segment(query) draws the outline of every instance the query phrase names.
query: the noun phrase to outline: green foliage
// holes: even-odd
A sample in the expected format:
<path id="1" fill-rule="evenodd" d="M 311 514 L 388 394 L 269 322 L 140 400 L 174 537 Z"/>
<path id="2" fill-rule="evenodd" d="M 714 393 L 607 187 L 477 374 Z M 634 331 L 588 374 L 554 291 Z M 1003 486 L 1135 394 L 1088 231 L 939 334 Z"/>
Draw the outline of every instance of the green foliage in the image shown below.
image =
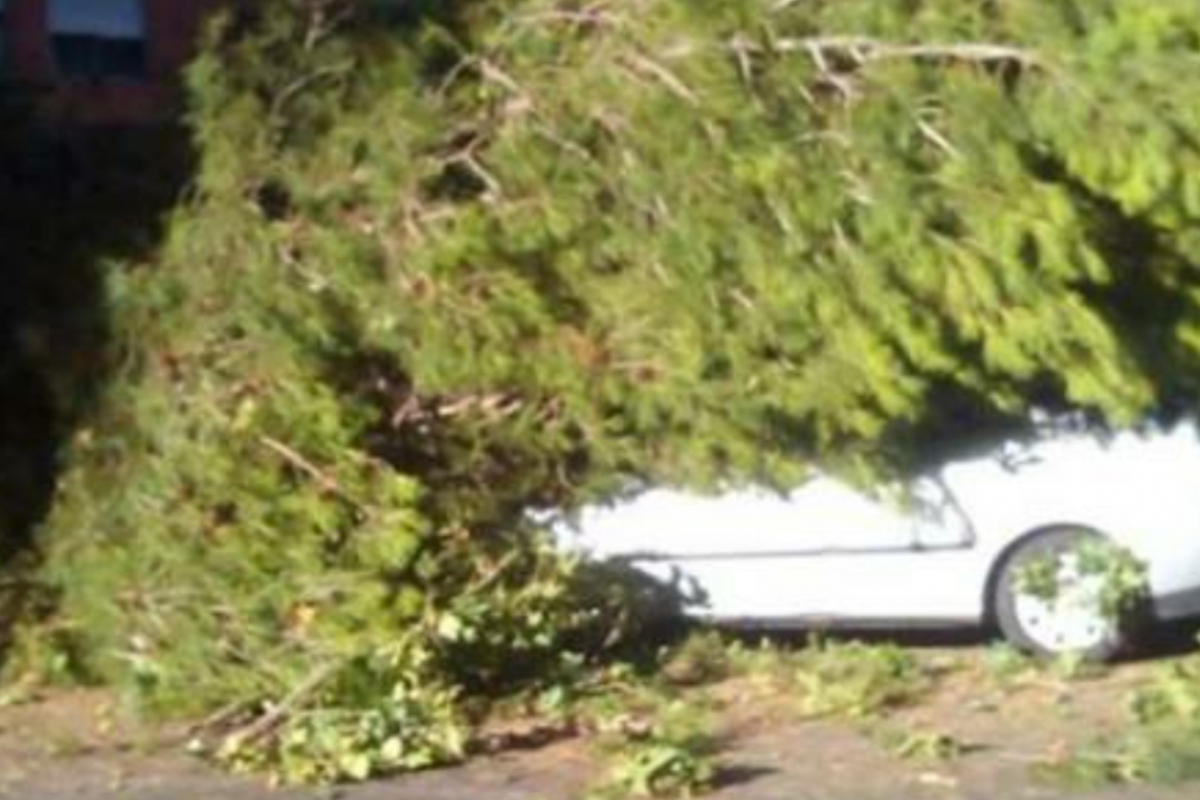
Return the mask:
<path id="1" fill-rule="evenodd" d="M 217 758 L 239 769 L 267 769 L 287 783 L 333 783 L 366 779 L 374 775 L 422 769 L 456 761 L 466 754 L 466 734 L 454 692 L 415 682 L 409 670 L 411 658 L 397 657 L 397 682 L 388 693 L 375 674 L 354 675 L 351 679 L 366 680 L 379 695 L 373 698 L 362 694 L 362 689 L 330 692 L 309 710 L 289 715 L 276 735 L 276 744 L 265 749 L 237 734 L 223 742 Z M 359 701 L 353 707 L 346 708 L 347 694 Z"/>
<path id="2" fill-rule="evenodd" d="M 1146 563 L 1126 548 L 1106 539 L 1090 536 L 1064 553 L 1051 553 L 1022 565 L 1016 577 L 1016 589 L 1053 605 L 1060 595 L 1064 581 L 1083 582 L 1085 586 L 1096 581 L 1100 609 L 1107 619 L 1120 619 L 1148 597 L 1149 585 Z"/>
<path id="3" fill-rule="evenodd" d="M 831 717 L 856 720 L 871 719 L 890 710 L 916 702 L 936 688 L 939 678 L 947 668 L 895 644 L 870 644 L 859 641 L 815 638 L 802 647 L 791 649 L 765 642 L 756 648 L 735 644 L 728 647 L 726 660 L 728 673 L 749 680 L 771 697 L 787 697 L 789 703 L 798 698 L 798 712 L 805 717 Z"/>
<path id="4" fill-rule="evenodd" d="M 694 686 L 714 683 L 730 676 L 734 670 L 733 659 L 730 653 L 730 643 L 717 631 L 705 630 L 692 633 L 682 642 L 665 653 L 660 666 L 662 677 L 674 685 L 683 686 Z"/>
<path id="5" fill-rule="evenodd" d="M 932 688 L 932 673 L 913 653 L 893 645 L 872 646 L 858 642 L 839 643 L 821 642 L 804 651 L 797 660 L 797 683 L 801 693 L 801 710 L 806 716 L 864 718 L 913 702 Z"/>
<path id="6" fill-rule="evenodd" d="M 627 798 L 693 797 L 710 791 L 715 773 L 714 767 L 703 757 L 682 746 L 657 742 L 645 742 L 632 746 L 613 767 L 606 783 L 594 791 L 595 797 Z"/>
<path id="7" fill-rule="evenodd" d="M 883 729 L 877 734 L 877 738 L 887 751 L 899 759 L 923 762 L 944 762 L 956 760 L 969 748 L 952 735 L 940 731 Z"/>
<path id="8" fill-rule="evenodd" d="M 793 484 L 814 464 L 861 474 L 907 465 L 958 423 L 1022 416 L 1028 403 L 1078 406 L 1117 423 L 1194 392 L 1200 351 L 1200 175 L 1195 148 L 1200 6 L 1181 0 L 1074 3 L 857 0 L 787 3 L 644 0 L 583 8 L 553 0 L 497 3 L 418 4 L 386 18 L 329 14 L 331 3 L 267 2 L 242 24 L 219 25 L 189 77 L 198 172 L 153 265 L 108 272 L 115 378 L 100 412 L 72 444 L 44 540 L 46 587 L 60 598 L 59 627 L 89 673 L 124 685 L 149 708 L 180 713 L 240 704 L 251 719 L 232 733 L 234 758 L 300 779 L 334 780 L 457 758 L 468 698 L 497 696 L 556 665 L 581 624 L 607 617 L 572 600 L 574 573 L 531 528 L 527 509 L 575 505 L 651 482 Z M 802 657 L 798 672 L 810 713 L 867 714 L 908 699 L 924 684 L 919 666 L 897 650 L 825 645 Z M 634 768 L 687 785 L 704 772 L 658 750 Z"/>
<path id="9" fill-rule="evenodd" d="M 731 644 L 728 651 L 729 660 L 734 674 L 746 678 L 759 687 L 768 691 L 793 691 L 796 672 L 795 665 L 802 652 L 781 646 L 769 640 L 765 639 L 754 645 L 739 643 Z"/>
<path id="10" fill-rule="evenodd" d="M 1040 659 L 1024 652 L 1008 643 L 998 643 L 989 647 L 981 663 L 982 675 L 994 690 L 1002 694 L 1035 686 L 1052 690 L 1061 702 L 1068 697 L 1074 683 L 1100 678 L 1107 674 L 1108 666 L 1088 659 L 1081 653 L 1069 653 L 1061 654 L 1052 659 Z"/>
<path id="11" fill-rule="evenodd" d="M 714 757 L 719 743 L 714 734 L 712 722 L 702 708 L 682 700 L 660 701 L 648 726 L 622 726 L 611 732 L 602 744 L 610 762 L 606 778 L 591 792 L 592 796 L 604 798 L 628 798 L 693 797 L 711 790 L 719 772 Z"/>
<path id="12" fill-rule="evenodd" d="M 1044 765 L 1043 770 L 1050 777 L 1068 782 L 1095 785 L 1114 783 L 1179 783 L 1200 778 L 1200 659 L 1192 656 L 1160 667 L 1148 683 L 1136 688 L 1130 697 L 1130 721 L 1120 734 L 1094 743 L 1058 763 Z"/>
<path id="13" fill-rule="evenodd" d="M 770 14 L 752 2 L 683 11 L 669 2 L 642 2 L 636 20 L 612 10 L 571 38 L 561 26 L 526 23 L 552 3 L 522 4 L 486 41 L 477 83 L 471 80 L 459 102 L 479 109 L 488 143 L 470 168 L 487 201 L 471 224 L 493 251 L 532 254 L 577 291 L 570 320 L 616 364 L 640 365 L 634 376 L 602 371 L 600 379 L 622 398 L 630 377 L 639 383 L 627 402 L 633 430 L 687 448 L 667 465 L 694 470 L 718 449 L 724 464 L 774 474 L 799 453 L 844 460 L 917 422 L 945 385 L 1003 409 L 1015 409 L 1034 388 L 1129 420 L 1152 401 L 1150 383 L 1114 321 L 1121 242 L 1120 223 L 1101 214 L 1114 187 L 1081 187 L 1071 170 L 1077 149 L 1101 149 L 1095 120 L 1073 134 L 1042 132 L 1062 120 L 1064 103 L 1092 121 L 1095 91 L 1116 102 L 1112 74 L 1077 87 L 1074 68 L 1125 26 L 1142 25 L 1131 14 L 1093 10 L 1081 26 L 1034 2 L 1009 5 L 994 15 L 961 13 L 960 4 L 838 3 L 794 4 Z M 877 36 L 887 43 L 1023 39 L 1046 68 L 962 63 L 958 57 L 906 58 L 894 50 L 877 59 L 832 45 L 823 59 L 810 58 L 804 42 L 813 33 Z M 1165 71 L 1159 89 L 1174 96 L 1176 76 Z M 1138 280 L 1158 280 L 1148 258 Z M 1119 111 L 1099 124 L 1126 124 Z M 1173 150 L 1146 159 L 1170 161 Z"/>
<path id="14" fill-rule="evenodd" d="M 997 689 L 1006 690 L 1022 683 L 1037 671 L 1038 665 L 1034 658 L 1007 642 L 998 642 L 989 646 L 984 654 L 982 662 L 983 669 L 989 680 Z"/>
<path id="15" fill-rule="evenodd" d="M 1131 712 L 1138 723 L 1151 724 L 1167 721 L 1200 720 L 1200 660 L 1190 658 L 1163 666 L 1148 685 L 1142 687 L 1131 697 Z"/>
<path id="16" fill-rule="evenodd" d="M 122 367 L 101 415 L 76 438 L 47 535 L 44 580 L 62 592 L 60 629 L 71 630 L 70 650 L 84 654 L 86 673 L 124 685 L 140 705 L 154 711 L 193 714 L 233 705 L 244 707 L 245 726 L 213 733 L 229 741 L 213 748 L 237 763 L 268 766 L 287 778 L 330 780 L 457 759 L 467 734 L 457 697 L 462 691 L 492 692 L 557 658 L 561 635 L 581 618 L 565 599 L 574 568 L 485 496 L 482 511 L 455 505 L 455 477 L 431 493 L 407 466 L 383 439 L 386 422 L 368 393 L 375 388 L 367 352 L 347 339 L 338 303 L 307 283 L 281 251 L 284 236 L 242 192 L 259 192 L 255 169 L 276 163 L 244 137 L 239 123 L 257 120 L 255 94 L 235 83 L 262 40 L 231 44 L 229 72 L 216 77 L 218 54 L 196 65 L 198 107 L 195 124 L 202 153 L 201 198 L 177 211 L 158 267 L 113 274 L 110 287 L 118 314 Z M 261 36 L 279 46 L 290 30 L 280 15 Z M 226 147 L 237 151 L 242 177 L 226 185 Z M 249 118 L 223 104 L 243 90 Z M 350 291 L 363 264 L 347 261 Z M 293 693 L 320 673 L 328 678 L 297 696 Z"/>

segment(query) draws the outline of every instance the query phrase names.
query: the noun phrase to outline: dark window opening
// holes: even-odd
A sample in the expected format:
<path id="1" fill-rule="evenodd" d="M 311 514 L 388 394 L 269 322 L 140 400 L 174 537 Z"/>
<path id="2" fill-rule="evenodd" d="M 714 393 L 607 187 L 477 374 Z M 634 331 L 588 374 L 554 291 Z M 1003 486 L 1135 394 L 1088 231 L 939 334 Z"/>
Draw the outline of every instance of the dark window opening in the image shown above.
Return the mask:
<path id="1" fill-rule="evenodd" d="M 51 38 L 52 55 L 60 78 L 72 82 L 143 81 L 148 75 L 147 30 L 144 0 L 47 0 L 47 22 Z"/>
<path id="2" fill-rule="evenodd" d="M 53 38 L 53 47 L 59 76 L 72 81 L 106 81 L 110 80 L 143 81 L 148 75 L 146 45 L 144 40 L 115 38 L 84 34 L 55 34 Z"/>

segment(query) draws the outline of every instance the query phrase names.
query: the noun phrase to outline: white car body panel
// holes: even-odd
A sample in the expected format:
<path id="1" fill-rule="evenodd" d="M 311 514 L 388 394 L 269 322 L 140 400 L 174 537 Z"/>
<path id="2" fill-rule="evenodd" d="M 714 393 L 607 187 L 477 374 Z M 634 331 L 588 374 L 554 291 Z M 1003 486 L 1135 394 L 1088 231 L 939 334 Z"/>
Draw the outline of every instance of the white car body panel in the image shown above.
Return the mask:
<path id="1" fill-rule="evenodd" d="M 869 498 L 829 478 L 819 478 L 786 496 L 754 488 L 708 497 L 658 488 L 616 505 L 588 507 L 573 521 L 560 521 L 554 528 L 560 543 L 599 558 L 620 558 L 644 573 L 681 589 L 688 614 L 717 621 L 756 624 L 979 624 L 987 618 L 991 577 L 1012 545 L 1034 532 L 1061 525 L 1092 528 L 1131 550 L 1148 565 L 1152 596 L 1162 617 L 1200 612 L 1200 441 L 1191 423 L 1169 430 L 1119 434 L 1108 441 L 1086 434 L 1059 435 L 1022 448 L 1011 443 L 985 456 L 951 462 L 917 485 L 916 496 L 927 498 L 918 513 Z M 1017 455 L 1019 464 L 999 458 L 1004 451 Z M 927 500 L 937 497 L 937 514 Z"/>

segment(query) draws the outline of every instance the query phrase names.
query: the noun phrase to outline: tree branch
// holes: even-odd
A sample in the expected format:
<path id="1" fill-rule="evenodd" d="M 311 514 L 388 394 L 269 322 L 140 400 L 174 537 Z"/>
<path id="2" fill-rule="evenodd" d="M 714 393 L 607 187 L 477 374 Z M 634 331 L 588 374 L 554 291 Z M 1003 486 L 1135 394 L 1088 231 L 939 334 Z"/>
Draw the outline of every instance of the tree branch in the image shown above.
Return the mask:
<path id="1" fill-rule="evenodd" d="M 273 734 L 308 698 L 323 687 L 344 665 L 340 662 L 331 662 L 318 667 L 283 699 L 277 704 L 270 707 L 265 713 L 250 724 L 227 737 L 225 747 L 235 750 L 248 746 L 256 745 Z"/>
<path id="2" fill-rule="evenodd" d="M 259 438 L 262 445 L 273 452 L 289 465 L 311 478 L 324 492 L 350 500 L 334 477 L 315 465 L 291 447 L 271 437 L 264 436 Z"/>
<path id="3" fill-rule="evenodd" d="M 949 43 L 909 44 L 885 42 L 867 37 L 845 36 L 826 37 L 794 38 L 776 40 L 771 47 L 778 52 L 807 52 L 823 70 L 827 72 L 827 61 L 830 56 L 848 58 L 861 65 L 876 62 L 899 59 L 960 62 L 988 65 L 1009 64 L 1026 69 L 1040 69 L 1046 66 L 1035 53 L 1014 46 L 994 43 Z"/>
<path id="4" fill-rule="evenodd" d="M 673 94 L 693 106 L 700 106 L 700 100 L 694 91 L 681 79 L 659 62 L 638 53 L 630 53 L 620 58 L 621 64 L 636 75 L 653 81 L 660 84 Z"/>

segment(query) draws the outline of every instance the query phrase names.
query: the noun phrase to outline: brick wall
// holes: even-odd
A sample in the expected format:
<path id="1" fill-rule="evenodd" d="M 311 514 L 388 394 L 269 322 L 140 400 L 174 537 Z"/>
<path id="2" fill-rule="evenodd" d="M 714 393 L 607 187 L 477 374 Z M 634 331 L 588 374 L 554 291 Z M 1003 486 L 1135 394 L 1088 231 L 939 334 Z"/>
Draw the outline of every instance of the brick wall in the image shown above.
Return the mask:
<path id="1" fill-rule="evenodd" d="M 147 30 L 146 75 L 144 80 L 71 81 L 62 76 L 55 59 L 48 23 L 48 0 L 5 0 L 4 47 L 5 71 L 13 82 L 32 89 L 42 112 L 50 117 L 74 123 L 101 124 L 150 122 L 170 115 L 176 105 L 178 70 L 191 56 L 203 19 L 222 0 L 142 0 Z"/>

